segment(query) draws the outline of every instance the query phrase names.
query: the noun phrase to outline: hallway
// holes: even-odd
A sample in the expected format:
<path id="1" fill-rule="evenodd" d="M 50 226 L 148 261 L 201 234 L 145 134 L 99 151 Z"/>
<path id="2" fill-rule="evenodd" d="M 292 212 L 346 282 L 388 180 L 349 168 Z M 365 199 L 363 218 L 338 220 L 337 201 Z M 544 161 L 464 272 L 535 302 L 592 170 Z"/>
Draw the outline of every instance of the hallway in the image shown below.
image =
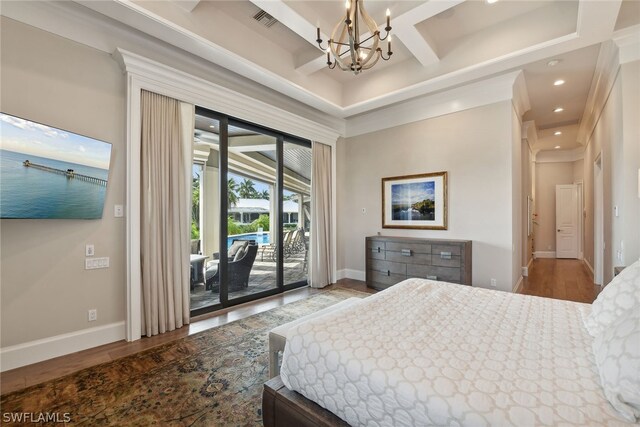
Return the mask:
<path id="1" fill-rule="evenodd" d="M 535 259 L 529 271 L 529 276 L 524 278 L 521 294 L 532 295 L 592 304 L 600 291 L 600 287 L 594 284 L 589 271 L 581 260 L 567 259 Z"/>

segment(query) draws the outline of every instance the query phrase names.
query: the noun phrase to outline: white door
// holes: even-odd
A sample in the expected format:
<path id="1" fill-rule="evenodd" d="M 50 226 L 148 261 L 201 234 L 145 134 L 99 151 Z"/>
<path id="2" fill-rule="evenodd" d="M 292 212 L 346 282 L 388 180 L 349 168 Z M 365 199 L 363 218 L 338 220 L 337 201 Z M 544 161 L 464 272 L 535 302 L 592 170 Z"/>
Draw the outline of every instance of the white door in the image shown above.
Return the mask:
<path id="1" fill-rule="evenodd" d="M 556 258 L 578 258 L 578 233 L 577 202 L 577 185 L 556 185 Z"/>

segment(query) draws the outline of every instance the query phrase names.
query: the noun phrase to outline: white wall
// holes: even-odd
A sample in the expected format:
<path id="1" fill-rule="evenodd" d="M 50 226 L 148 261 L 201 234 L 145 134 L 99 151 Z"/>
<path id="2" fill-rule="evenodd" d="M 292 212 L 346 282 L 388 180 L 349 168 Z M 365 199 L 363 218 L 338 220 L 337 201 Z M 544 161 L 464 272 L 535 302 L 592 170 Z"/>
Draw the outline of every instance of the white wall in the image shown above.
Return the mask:
<path id="1" fill-rule="evenodd" d="M 523 252 L 523 223 L 523 212 L 522 207 L 523 203 L 523 192 L 522 183 L 523 179 L 522 162 L 522 122 L 516 111 L 512 105 L 511 114 L 511 161 L 510 165 L 511 169 L 511 187 L 512 195 L 511 199 L 512 213 L 512 286 L 517 286 L 522 276 L 521 272 Z M 524 196 L 525 201 L 527 196 Z"/>
<path id="2" fill-rule="evenodd" d="M 489 287 L 490 279 L 495 277 L 499 289 L 511 291 L 514 284 L 513 262 L 513 200 L 512 175 L 514 134 L 510 125 L 514 119 L 511 102 L 506 101 L 442 116 L 338 141 L 338 269 L 364 273 L 365 265 L 364 251 L 365 237 L 380 232 L 385 235 L 425 237 L 452 239 L 468 239 L 473 241 L 473 286 Z M 381 229 L 381 178 L 438 171 L 447 171 L 449 180 L 449 225 L 447 231 Z M 518 275 L 520 261 L 518 257 Z"/>
<path id="3" fill-rule="evenodd" d="M 99 220 L 0 220 L 1 270 L 1 348 L 92 327 L 122 322 L 125 316 L 125 218 L 113 218 L 113 204 L 124 204 L 125 182 L 125 79 L 116 63 L 109 55 L 2 17 L 1 22 L 1 105 L 4 112 L 112 143 L 112 160 L 103 218 Z M 87 243 L 95 244 L 96 256 L 110 256 L 110 269 L 84 271 L 84 250 Z M 98 310 L 98 321 L 87 322 L 87 311 L 90 307 Z"/>

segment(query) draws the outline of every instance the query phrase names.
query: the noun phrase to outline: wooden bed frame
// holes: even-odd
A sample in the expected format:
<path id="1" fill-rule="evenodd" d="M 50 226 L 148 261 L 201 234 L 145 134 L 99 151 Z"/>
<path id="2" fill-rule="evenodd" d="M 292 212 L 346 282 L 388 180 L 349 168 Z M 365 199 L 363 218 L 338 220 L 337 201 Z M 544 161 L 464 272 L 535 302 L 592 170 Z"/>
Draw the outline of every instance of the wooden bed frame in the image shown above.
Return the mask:
<path id="1" fill-rule="evenodd" d="M 292 426 L 301 427 L 339 427 L 348 426 L 348 424 L 334 414 L 296 392 L 288 389 L 284 385 L 280 377 L 280 375 L 271 379 L 265 383 L 263 391 L 262 409 L 263 423 L 265 427 L 288 427 Z"/>

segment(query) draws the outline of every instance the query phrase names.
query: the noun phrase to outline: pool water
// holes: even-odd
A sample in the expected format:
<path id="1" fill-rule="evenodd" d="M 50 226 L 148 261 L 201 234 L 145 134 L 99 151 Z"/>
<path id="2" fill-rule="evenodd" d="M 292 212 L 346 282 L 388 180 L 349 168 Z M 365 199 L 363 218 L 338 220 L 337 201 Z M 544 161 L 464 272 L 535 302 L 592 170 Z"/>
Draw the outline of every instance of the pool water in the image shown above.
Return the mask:
<path id="1" fill-rule="evenodd" d="M 260 234 L 255 233 L 241 234 L 230 236 L 229 235 L 227 241 L 228 247 L 232 246 L 233 240 L 254 240 L 259 244 L 257 245 L 268 244 L 270 241 L 270 236 L 268 232 Z"/>

